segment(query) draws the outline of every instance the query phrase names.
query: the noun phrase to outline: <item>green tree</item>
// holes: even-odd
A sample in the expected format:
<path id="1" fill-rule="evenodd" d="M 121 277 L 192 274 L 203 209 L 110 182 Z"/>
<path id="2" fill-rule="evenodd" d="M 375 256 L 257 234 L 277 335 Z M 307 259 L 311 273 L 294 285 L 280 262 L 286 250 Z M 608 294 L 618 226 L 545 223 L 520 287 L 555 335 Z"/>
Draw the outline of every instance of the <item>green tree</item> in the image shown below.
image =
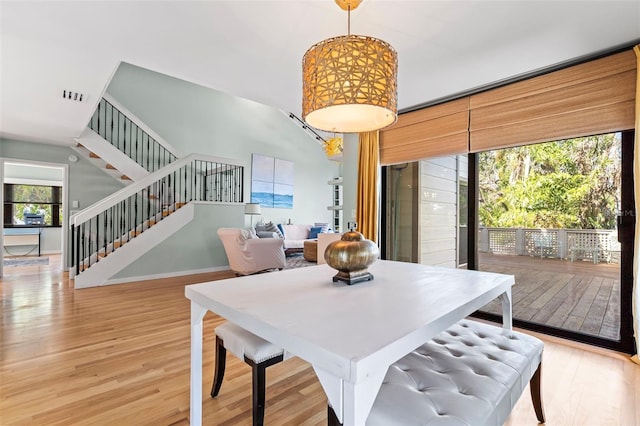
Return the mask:
<path id="1" fill-rule="evenodd" d="M 621 136 L 616 133 L 525 146 L 481 153 L 479 158 L 480 200 L 479 218 L 481 226 L 498 227 L 613 229 L 620 198 L 619 185 L 621 174 Z"/>
<path id="2" fill-rule="evenodd" d="M 24 223 L 24 213 L 44 214 L 44 223 L 48 224 L 52 224 L 52 208 L 50 203 L 53 199 L 52 186 L 26 185 L 17 184 L 12 186 L 13 193 L 12 198 L 17 202 L 13 204 L 13 224 Z"/>

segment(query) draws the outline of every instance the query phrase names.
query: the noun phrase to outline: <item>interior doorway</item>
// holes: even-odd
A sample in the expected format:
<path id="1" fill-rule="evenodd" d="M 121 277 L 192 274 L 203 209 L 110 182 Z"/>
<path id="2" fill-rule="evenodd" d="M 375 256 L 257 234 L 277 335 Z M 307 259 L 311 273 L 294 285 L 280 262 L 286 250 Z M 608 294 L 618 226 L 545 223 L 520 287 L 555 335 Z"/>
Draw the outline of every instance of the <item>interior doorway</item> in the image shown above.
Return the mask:
<path id="1" fill-rule="evenodd" d="M 68 165 L 64 164 L 8 159 L 0 159 L 0 168 L 2 183 L 0 193 L 3 203 L 2 238 L 2 254 L 0 258 L 0 275 L 21 273 L 22 268 L 32 268 L 36 265 L 66 269 L 67 248 L 68 210 Z"/>

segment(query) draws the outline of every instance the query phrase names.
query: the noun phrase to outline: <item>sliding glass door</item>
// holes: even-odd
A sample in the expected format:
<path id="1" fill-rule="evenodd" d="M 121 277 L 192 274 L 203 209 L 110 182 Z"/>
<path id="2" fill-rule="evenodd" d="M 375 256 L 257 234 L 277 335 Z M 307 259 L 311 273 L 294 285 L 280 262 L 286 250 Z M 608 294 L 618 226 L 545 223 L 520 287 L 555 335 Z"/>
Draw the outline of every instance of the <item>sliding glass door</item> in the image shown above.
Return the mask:
<path id="1" fill-rule="evenodd" d="M 449 156 L 383 167 L 383 201 L 382 254 L 385 259 L 513 274 L 517 280 L 513 290 L 514 325 L 545 333 L 627 352 L 633 349 L 631 311 L 633 240 L 635 215 L 632 184 L 633 132 L 620 132 L 459 156 Z M 475 315 L 500 322 L 500 305 L 494 302 Z"/>
<path id="2" fill-rule="evenodd" d="M 559 336 L 629 352 L 632 344 L 630 307 L 632 278 L 631 271 L 633 232 L 633 196 L 630 170 L 633 147 L 633 132 L 620 132 L 492 151 L 475 154 L 477 164 L 477 250 L 473 269 L 511 274 L 517 279 L 513 291 L 513 314 L 515 324 Z M 492 303 L 479 315 L 495 319 L 500 312 L 498 303 Z"/>

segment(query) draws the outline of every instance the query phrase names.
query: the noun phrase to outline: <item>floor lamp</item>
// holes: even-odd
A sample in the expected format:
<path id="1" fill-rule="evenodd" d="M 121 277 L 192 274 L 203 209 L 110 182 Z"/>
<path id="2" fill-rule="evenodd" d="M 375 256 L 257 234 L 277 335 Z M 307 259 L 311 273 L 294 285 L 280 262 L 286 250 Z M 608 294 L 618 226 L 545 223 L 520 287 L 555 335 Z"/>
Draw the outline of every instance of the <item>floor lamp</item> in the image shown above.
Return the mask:
<path id="1" fill-rule="evenodd" d="M 244 213 L 251 216 L 251 228 L 253 228 L 253 216 L 257 215 L 261 215 L 261 207 L 259 203 L 246 203 Z"/>

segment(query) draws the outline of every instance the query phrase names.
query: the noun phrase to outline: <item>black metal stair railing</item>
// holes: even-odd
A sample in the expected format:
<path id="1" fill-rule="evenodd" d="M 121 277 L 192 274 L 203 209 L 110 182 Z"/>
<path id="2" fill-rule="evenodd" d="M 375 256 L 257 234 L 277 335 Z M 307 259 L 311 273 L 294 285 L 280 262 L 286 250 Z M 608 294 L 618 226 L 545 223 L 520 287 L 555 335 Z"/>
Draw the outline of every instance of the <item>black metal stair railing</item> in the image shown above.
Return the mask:
<path id="1" fill-rule="evenodd" d="M 166 217 L 190 201 L 205 201 L 227 203 L 244 203 L 244 166 L 196 159 L 189 156 L 168 167 L 173 170 L 156 172 L 141 181 L 114 194 L 113 202 L 100 202 L 86 209 L 90 214 L 78 213 L 79 219 L 74 219 L 71 227 L 72 259 L 76 275 L 82 272 Z"/>
<path id="2" fill-rule="evenodd" d="M 154 172 L 175 161 L 177 157 L 108 101 L 102 97 L 89 123 L 88 127 L 149 172 Z"/>

